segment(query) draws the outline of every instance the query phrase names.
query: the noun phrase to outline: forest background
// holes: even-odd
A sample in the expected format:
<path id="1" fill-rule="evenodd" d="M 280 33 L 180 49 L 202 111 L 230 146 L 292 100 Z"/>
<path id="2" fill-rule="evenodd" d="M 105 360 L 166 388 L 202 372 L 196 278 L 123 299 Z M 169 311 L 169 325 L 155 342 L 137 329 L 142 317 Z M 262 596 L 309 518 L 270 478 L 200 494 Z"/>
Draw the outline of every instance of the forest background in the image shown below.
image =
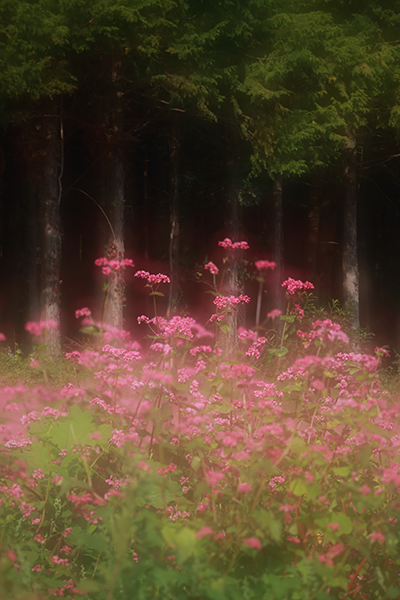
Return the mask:
<path id="1" fill-rule="evenodd" d="M 279 306 L 278 284 L 288 275 L 310 279 L 323 306 L 335 298 L 348 307 L 353 327 L 375 332 L 377 343 L 398 346 L 399 331 L 400 185 L 400 1 L 186 0 L 0 0 L 0 305 L 2 330 L 11 344 L 25 344 L 25 322 L 40 319 L 61 321 L 61 330 L 50 332 L 53 351 L 77 333 L 74 310 L 89 305 L 100 318 L 103 299 L 101 272 L 93 263 L 97 257 L 131 258 L 137 268 L 167 273 L 171 279 L 170 292 L 161 302 L 164 312 L 195 313 L 196 319 L 208 314 L 213 298 L 202 295 L 201 278 L 205 261 L 215 258 L 216 241 L 228 235 L 235 241 L 246 239 L 250 246 L 245 273 L 238 274 L 237 283 L 257 292 L 252 260 L 273 259 L 278 265 L 263 307 L 264 313 Z M 136 316 L 146 312 L 146 296 L 129 268 L 125 289 L 121 272 L 112 274 L 104 320 L 113 327 L 134 328 Z M 254 307 L 246 316 L 249 326 L 255 323 Z"/>

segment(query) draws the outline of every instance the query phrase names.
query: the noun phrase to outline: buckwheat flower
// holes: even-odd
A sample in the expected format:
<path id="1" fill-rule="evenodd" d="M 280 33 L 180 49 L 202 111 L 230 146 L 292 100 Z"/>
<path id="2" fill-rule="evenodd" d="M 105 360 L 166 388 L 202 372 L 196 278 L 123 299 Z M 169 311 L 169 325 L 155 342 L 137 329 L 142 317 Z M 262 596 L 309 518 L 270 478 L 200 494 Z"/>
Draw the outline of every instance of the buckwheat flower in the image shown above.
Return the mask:
<path id="1" fill-rule="evenodd" d="M 196 534 L 196 539 L 201 539 L 206 536 L 209 535 L 213 535 L 214 532 L 213 529 L 207 526 L 203 526 Z"/>
<path id="2" fill-rule="evenodd" d="M 43 543 L 47 540 L 40 534 L 36 534 L 33 539 L 37 542 L 42 544 Z"/>
<path id="3" fill-rule="evenodd" d="M 146 280 L 151 284 L 170 283 L 170 278 L 166 275 L 160 273 L 156 274 L 150 274 L 148 271 L 140 270 L 133 275 L 137 277 L 144 279 L 148 279 Z"/>
<path id="4" fill-rule="evenodd" d="M 219 271 L 217 267 L 214 263 L 210 261 L 204 267 L 204 269 L 209 270 L 212 275 L 218 275 Z"/>
<path id="5" fill-rule="evenodd" d="M 234 250 L 241 249 L 245 250 L 249 248 L 249 246 L 247 242 L 246 241 L 236 242 L 234 244 L 230 238 L 226 238 L 222 241 L 219 241 L 218 244 L 219 246 L 229 250 Z"/>
<path id="6" fill-rule="evenodd" d="M 40 468 L 33 471 L 32 477 L 37 480 L 42 479 L 45 477 L 41 468 Z"/>
<path id="7" fill-rule="evenodd" d="M 89 308 L 85 307 L 84 308 L 76 310 L 75 312 L 75 316 L 77 319 L 83 317 L 89 317 L 91 316 L 91 312 Z"/>
<path id="8" fill-rule="evenodd" d="M 6 341 L 6 336 L 2 333 L 0 333 L 0 341 Z"/>
<path id="9" fill-rule="evenodd" d="M 372 542 L 378 542 L 383 543 L 385 540 L 385 536 L 383 533 L 379 532 L 372 532 L 369 537 Z"/>
<path id="10" fill-rule="evenodd" d="M 260 542 L 257 537 L 254 537 L 250 538 L 246 538 L 241 541 L 250 548 L 253 548 L 259 551 L 261 551 L 262 547 Z"/>
<path id="11" fill-rule="evenodd" d="M 245 482 L 244 483 L 240 483 L 238 486 L 238 492 L 241 493 L 251 493 L 253 490 L 252 486 L 249 484 Z"/>
<path id="12" fill-rule="evenodd" d="M 53 320 L 46 320 L 48 321 L 30 322 L 25 323 L 25 330 L 39 338 L 43 330 L 59 329 L 59 325 L 57 321 Z"/>
<path id="13" fill-rule="evenodd" d="M 69 566 L 69 560 L 67 559 L 63 559 L 56 555 L 55 554 L 52 558 L 52 565 L 58 564 L 61 565 Z"/>
<path id="14" fill-rule="evenodd" d="M 267 317 L 273 319 L 278 318 L 281 314 L 282 316 L 282 311 L 278 309 L 275 309 L 267 313 Z"/>
<path id="15" fill-rule="evenodd" d="M 291 295 L 310 289 L 314 289 L 314 285 L 308 281 L 304 282 L 300 280 L 295 280 L 290 277 L 282 283 L 282 287 L 285 288 L 288 294 Z"/>
<path id="16" fill-rule="evenodd" d="M 65 538 L 72 533 L 72 527 L 68 527 L 70 528 L 66 528 L 63 533 L 62 536 Z"/>
<path id="17" fill-rule="evenodd" d="M 39 564 L 37 564 L 33 567 L 32 567 L 31 571 L 34 572 L 41 572 L 42 570 L 42 566 Z"/>
<path id="18" fill-rule="evenodd" d="M 276 263 L 272 261 L 263 260 L 259 260 L 254 263 L 256 268 L 260 271 L 265 270 L 274 270 L 276 267 Z"/>
<path id="19" fill-rule="evenodd" d="M 333 531 L 338 531 L 340 529 L 340 525 L 337 523 L 328 523 L 327 526 L 329 528 Z"/>

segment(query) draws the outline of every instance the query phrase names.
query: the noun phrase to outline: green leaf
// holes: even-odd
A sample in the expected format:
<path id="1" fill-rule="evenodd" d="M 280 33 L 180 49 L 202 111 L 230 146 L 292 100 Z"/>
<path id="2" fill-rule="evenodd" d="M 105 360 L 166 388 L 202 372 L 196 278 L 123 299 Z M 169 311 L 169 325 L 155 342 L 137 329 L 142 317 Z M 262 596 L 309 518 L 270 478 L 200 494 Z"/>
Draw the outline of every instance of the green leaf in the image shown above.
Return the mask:
<path id="1" fill-rule="evenodd" d="M 332 469 L 332 472 L 342 477 L 348 477 L 348 476 L 352 471 L 355 468 L 350 465 L 351 466 L 341 467 L 337 467 Z"/>
<path id="2" fill-rule="evenodd" d="M 195 456 L 192 461 L 191 463 L 191 467 L 195 472 L 200 468 L 201 464 L 201 459 L 197 456 Z"/>
<path id="3" fill-rule="evenodd" d="M 307 493 L 308 486 L 307 485 L 305 481 L 301 478 L 296 478 L 295 480 L 291 481 L 289 485 L 289 489 L 293 492 L 293 494 L 297 496 L 301 496 Z"/>
<path id="4" fill-rule="evenodd" d="M 102 332 L 100 328 L 93 324 L 94 325 L 89 325 L 81 327 L 78 332 L 88 335 L 94 336 L 98 336 L 102 335 Z"/>

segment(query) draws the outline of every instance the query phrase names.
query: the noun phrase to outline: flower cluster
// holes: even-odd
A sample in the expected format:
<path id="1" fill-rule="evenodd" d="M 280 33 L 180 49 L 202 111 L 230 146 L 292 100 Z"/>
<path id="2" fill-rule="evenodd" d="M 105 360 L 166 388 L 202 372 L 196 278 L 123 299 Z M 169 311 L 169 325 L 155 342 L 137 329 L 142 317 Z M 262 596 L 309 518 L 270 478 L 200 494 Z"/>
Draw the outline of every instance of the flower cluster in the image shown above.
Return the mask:
<path id="1" fill-rule="evenodd" d="M 170 283 L 170 278 L 166 275 L 160 273 L 156 274 L 150 274 L 148 271 L 140 270 L 133 275 L 136 277 L 140 278 L 145 279 L 151 284 Z"/>
<path id="2" fill-rule="evenodd" d="M 75 313 L 75 318 L 87 317 L 91 317 L 91 312 L 89 308 L 85 307 L 84 308 L 76 310 Z"/>
<path id="3" fill-rule="evenodd" d="M 219 246 L 229 250 L 236 250 L 240 249 L 245 250 L 249 249 L 249 245 L 246 241 L 234 242 L 234 244 L 230 238 L 226 238 L 222 241 L 219 241 L 218 244 Z"/>
<path id="4" fill-rule="evenodd" d="M 204 268 L 207 270 L 209 270 L 212 275 L 218 275 L 219 271 L 217 266 L 212 262 L 208 262 L 205 266 Z"/>
<path id="5" fill-rule="evenodd" d="M 286 289 L 287 293 L 291 296 L 304 291 L 314 289 L 314 285 L 308 281 L 304 282 L 300 280 L 295 280 L 290 277 L 282 283 L 282 287 Z"/>
<path id="6" fill-rule="evenodd" d="M 306 333 L 299 330 L 297 332 L 297 336 L 304 341 L 304 345 L 307 349 L 313 341 L 318 340 L 322 342 L 341 342 L 347 344 L 349 343 L 349 337 L 342 330 L 339 324 L 333 323 L 329 318 L 322 321 L 320 320 L 315 321 L 312 325 L 313 329 L 310 333 Z"/>
<path id="7" fill-rule="evenodd" d="M 263 260 L 259 260 L 254 263 L 256 268 L 260 271 L 265 270 L 274 270 L 276 267 L 276 263 L 272 261 Z"/>
<path id="8" fill-rule="evenodd" d="M 102 266 L 102 273 L 107 276 L 113 272 L 117 272 L 123 269 L 128 266 L 134 267 L 134 262 L 130 259 L 124 259 L 120 260 L 112 259 L 107 259 L 106 257 L 102 257 L 95 260 L 95 266 Z"/>
<path id="9" fill-rule="evenodd" d="M 50 329 L 57 330 L 59 327 L 59 323 L 54 320 L 44 320 L 46 321 L 30 322 L 25 323 L 25 330 L 39 338 L 44 330 L 52 330 Z"/>
<path id="10" fill-rule="evenodd" d="M 242 303 L 250 303 L 250 297 L 242 294 L 238 296 L 230 295 L 232 296 L 219 296 L 214 299 L 213 304 L 215 304 L 220 311 L 230 306 L 234 307 Z"/>

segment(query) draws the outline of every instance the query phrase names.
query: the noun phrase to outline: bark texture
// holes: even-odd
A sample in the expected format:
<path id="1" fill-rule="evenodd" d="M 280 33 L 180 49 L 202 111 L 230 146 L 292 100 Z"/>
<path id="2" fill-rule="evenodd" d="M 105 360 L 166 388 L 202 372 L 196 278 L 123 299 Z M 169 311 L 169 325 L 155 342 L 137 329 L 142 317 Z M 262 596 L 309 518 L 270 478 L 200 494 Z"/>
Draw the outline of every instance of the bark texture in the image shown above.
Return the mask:
<path id="1" fill-rule="evenodd" d="M 284 253 L 283 222 L 283 181 L 281 175 L 277 175 L 274 180 L 273 185 L 273 192 L 272 196 L 273 206 L 273 238 L 274 262 L 276 262 L 276 267 L 274 273 L 274 290 L 273 292 L 275 308 L 278 308 L 282 310 L 282 289 L 281 285 L 283 281 L 283 259 Z"/>
<path id="2" fill-rule="evenodd" d="M 113 231 L 111 233 L 108 246 L 108 258 L 120 261 L 124 258 L 125 249 L 124 242 L 125 203 L 124 196 L 124 168 L 122 156 L 123 114 L 122 93 L 120 89 L 120 63 L 115 63 L 112 68 L 112 85 L 109 121 L 110 130 L 109 135 L 110 145 L 108 183 L 108 195 L 107 202 L 109 216 Z M 123 329 L 124 285 L 124 269 L 112 271 L 109 278 L 104 314 L 104 322 L 112 328 Z"/>
<path id="3" fill-rule="evenodd" d="M 170 145 L 170 192 L 171 196 L 170 201 L 170 228 L 169 251 L 169 257 L 170 277 L 171 281 L 169 289 L 169 297 L 167 315 L 170 317 L 177 312 L 179 301 L 179 240 L 180 230 L 179 207 L 179 186 L 180 166 L 181 150 L 180 127 L 179 115 L 173 113 L 172 118 Z"/>
<path id="4" fill-rule="evenodd" d="M 358 178 L 358 172 L 356 156 L 356 140 L 354 132 L 348 134 L 349 140 L 344 151 L 345 162 L 343 180 L 344 178 L 344 220 L 343 243 L 343 286 L 344 302 L 350 313 L 352 326 L 355 330 L 360 327 L 359 312 L 359 276 L 358 253 L 357 222 Z"/>
<path id="5" fill-rule="evenodd" d="M 61 350 L 59 325 L 60 321 L 60 279 L 61 247 L 62 243 L 61 236 L 60 209 L 62 168 L 63 161 L 62 152 L 62 118 L 59 117 L 57 104 L 53 103 L 46 106 L 46 113 L 43 119 L 43 129 L 45 144 L 40 204 L 41 208 L 43 239 L 43 255 L 41 301 L 41 319 L 45 321 L 55 321 L 58 325 L 57 329 L 47 329 L 44 334 L 44 340 L 51 355 L 58 355 Z"/>

